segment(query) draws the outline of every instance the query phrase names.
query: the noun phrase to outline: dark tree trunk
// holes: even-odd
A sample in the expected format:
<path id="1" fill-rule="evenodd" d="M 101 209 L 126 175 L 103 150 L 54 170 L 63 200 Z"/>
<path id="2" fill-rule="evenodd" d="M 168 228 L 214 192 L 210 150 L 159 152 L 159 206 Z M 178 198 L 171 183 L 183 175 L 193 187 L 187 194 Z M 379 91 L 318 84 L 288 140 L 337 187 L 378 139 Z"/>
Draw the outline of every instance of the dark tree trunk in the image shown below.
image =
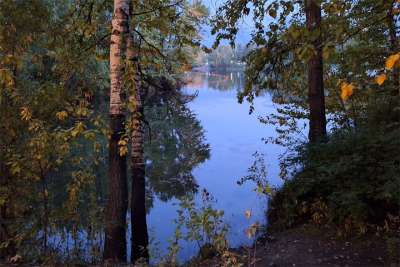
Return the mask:
<path id="1" fill-rule="evenodd" d="M 138 65 L 138 61 L 137 48 L 132 36 L 128 40 L 128 45 L 127 56 L 132 68 L 132 83 L 133 87 L 130 92 L 130 101 L 133 105 L 133 109 L 131 110 L 132 116 L 131 153 L 132 188 L 131 209 L 132 240 L 131 253 L 131 261 L 134 263 L 140 260 L 148 262 L 149 258 L 148 247 L 148 234 L 146 216 L 145 199 L 145 193 L 146 189 L 145 184 L 145 169 L 143 145 L 144 145 L 143 118 L 143 106 L 141 94 L 141 89 Z"/>
<path id="2" fill-rule="evenodd" d="M 110 122 L 110 127 L 112 132 L 109 144 L 109 191 L 105 217 L 106 223 L 105 237 L 104 258 L 105 260 L 109 260 L 122 262 L 126 262 L 126 217 L 128 193 L 127 190 L 126 157 L 127 156 L 120 156 L 118 143 L 125 128 L 124 122 L 125 120 L 125 115 L 111 115 Z"/>
<path id="3" fill-rule="evenodd" d="M 131 259 L 133 263 L 140 259 L 145 260 L 143 261 L 148 262 L 149 257 L 148 250 L 148 234 L 146 217 L 145 200 L 145 175 L 144 164 L 141 162 L 137 162 L 136 159 L 132 159 L 132 202 L 131 211 L 132 233 L 132 244 Z"/>
<path id="4" fill-rule="evenodd" d="M 316 33 L 320 32 L 321 18 L 321 9 L 320 4 L 317 3 L 317 0 L 305 0 L 306 21 L 307 29 L 316 36 L 312 43 L 314 47 L 314 53 L 308 61 L 308 96 L 310 113 L 309 122 L 309 138 L 310 142 L 314 142 L 323 141 L 326 137 L 326 126 L 325 103 L 323 77 L 323 62 L 322 58 L 321 35 Z"/>

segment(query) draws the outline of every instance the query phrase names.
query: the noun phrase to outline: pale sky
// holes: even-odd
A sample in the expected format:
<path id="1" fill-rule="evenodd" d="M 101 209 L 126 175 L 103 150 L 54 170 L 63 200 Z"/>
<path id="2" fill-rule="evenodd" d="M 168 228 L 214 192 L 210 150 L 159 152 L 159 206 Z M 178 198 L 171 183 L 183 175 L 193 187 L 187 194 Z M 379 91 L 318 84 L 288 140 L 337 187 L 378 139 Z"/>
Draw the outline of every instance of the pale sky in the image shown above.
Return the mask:
<path id="1" fill-rule="evenodd" d="M 243 21 L 240 28 L 236 38 L 236 43 L 245 44 L 250 40 L 250 35 L 252 26 L 252 22 L 251 17 L 246 17 Z M 203 28 L 202 34 L 203 38 L 203 44 L 209 47 L 213 44 L 215 38 L 216 37 L 211 35 L 211 27 L 206 25 Z M 218 7 L 222 5 L 224 2 L 224 0 L 202 0 L 202 1 L 209 9 L 211 18 L 214 15 Z M 223 44 L 227 44 L 227 42 L 222 42 Z"/>

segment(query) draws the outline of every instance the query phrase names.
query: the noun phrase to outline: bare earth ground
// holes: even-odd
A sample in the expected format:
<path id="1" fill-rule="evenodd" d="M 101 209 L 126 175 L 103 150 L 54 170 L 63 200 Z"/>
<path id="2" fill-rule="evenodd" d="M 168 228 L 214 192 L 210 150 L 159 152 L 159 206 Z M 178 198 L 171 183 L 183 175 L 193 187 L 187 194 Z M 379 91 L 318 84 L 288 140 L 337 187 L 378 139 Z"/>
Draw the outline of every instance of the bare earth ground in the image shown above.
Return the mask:
<path id="1" fill-rule="evenodd" d="M 302 267 L 342 266 L 355 267 L 367 267 L 391 266 L 388 262 L 387 250 L 385 241 L 377 237 L 354 238 L 350 240 L 341 240 L 336 237 L 329 236 L 327 233 L 320 229 L 313 229 L 309 226 L 306 226 L 278 234 L 275 238 L 270 241 L 256 253 L 260 259 L 255 266 L 266 266 L 287 267 L 291 266 Z M 399 251 L 397 251 L 397 264 L 393 262 L 392 266 L 400 266 L 399 263 Z"/>
<path id="2" fill-rule="evenodd" d="M 327 266 L 338 267 L 378 267 L 382 266 L 395 267 L 400 267 L 400 252 L 398 244 L 394 251 L 388 256 L 387 243 L 383 238 L 372 236 L 348 239 L 339 239 L 335 236 L 328 233 L 331 231 L 316 228 L 311 226 L 304 226 L 273 235 L 268 241 L 258 245 L 254 248 L 243 253 L 251 256 L 244 261 L 244 266 L 259 267 L 323 267 Z M 220 264 L 213 262 L 208 262 L 199 265 L 202 266 L 220 266 Z"/>

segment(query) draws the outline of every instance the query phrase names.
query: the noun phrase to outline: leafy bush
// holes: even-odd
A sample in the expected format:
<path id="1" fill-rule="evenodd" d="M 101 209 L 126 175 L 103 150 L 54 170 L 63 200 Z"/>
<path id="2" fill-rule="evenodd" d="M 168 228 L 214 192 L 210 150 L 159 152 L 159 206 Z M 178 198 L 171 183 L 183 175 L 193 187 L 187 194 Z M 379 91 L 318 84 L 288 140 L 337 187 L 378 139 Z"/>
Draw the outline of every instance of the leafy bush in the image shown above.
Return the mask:
<path id="1" fill-rule="evenodd" d="M 270 228 L 278 230 L 302 223 L 311 222 L 318 224 L 328 224 L 337 226 L 340 233 L 348 233 L 356 231 L 364 233 L 368 230 L 389 229 L 391 224 L 398 224 L 400 205 L 400 157 L 399 153 L 400 141 L 400 132 L 398 128 L 388 131 L 386 126 L 386 128 L 369 130 L 365 129 L 356 132 L 345 130 L 339 130 L 331 135 L 328 142 L 315 145 L 306 144 L 298 147 L 296 155 L 286 161 L 295 166 L 300 166 L 294 172 L 293 178 L 286 181 L 284 185 L 276 194 L 270 203 L 270 207 L 268 213 Z"/>
<path id="2" fill-rule="evenodd" d="M 215 200 L 211 194 L 203 188 L 202 195 L 202 202 L 197 204 L 193 196 L 188 196 L 182 199 L 179 205 L 178 216 L 175 222 L 177 227 L 174 236 L 170 241 L 169 253 L 166 258 L 161 262 L 160 266 L 178 266 L 177 256 L 181 247 L 180 246 L 180 241 L 194 242 L 198 245 L 199 255 L 191 259 L 185 266 L 198 266 L 207 260 L 213 260 L 218 262 L 222 266 L 240 266 L 236 254 L 230 251 L 228 241 L 226 236 L 230 227 L 223 221 L 224 213 L 222 210 L 218 210 L 213 207 Z"/>

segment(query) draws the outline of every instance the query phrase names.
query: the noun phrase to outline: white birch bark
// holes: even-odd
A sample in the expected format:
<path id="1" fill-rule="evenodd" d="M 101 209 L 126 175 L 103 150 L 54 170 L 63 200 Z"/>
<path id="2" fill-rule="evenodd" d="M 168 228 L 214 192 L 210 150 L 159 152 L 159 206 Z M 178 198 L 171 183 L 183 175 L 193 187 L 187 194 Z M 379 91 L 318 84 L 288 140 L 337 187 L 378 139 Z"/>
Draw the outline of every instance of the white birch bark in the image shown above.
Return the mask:
<path id="1" fill-rule="evenodd" d="M 110 81 L 111 85 L 110 92 L 110 109 L 109 111 L 111 115 L 118 115 L 122 114 L 122 96 L 123 87 L 122 89 L 123 84 L 124 56 L 126 49 L 126 38 L 129 28 L 129 0 L 114 0 L 114 12 L 112 22 L 112 31 L 110 49 Z"/>

